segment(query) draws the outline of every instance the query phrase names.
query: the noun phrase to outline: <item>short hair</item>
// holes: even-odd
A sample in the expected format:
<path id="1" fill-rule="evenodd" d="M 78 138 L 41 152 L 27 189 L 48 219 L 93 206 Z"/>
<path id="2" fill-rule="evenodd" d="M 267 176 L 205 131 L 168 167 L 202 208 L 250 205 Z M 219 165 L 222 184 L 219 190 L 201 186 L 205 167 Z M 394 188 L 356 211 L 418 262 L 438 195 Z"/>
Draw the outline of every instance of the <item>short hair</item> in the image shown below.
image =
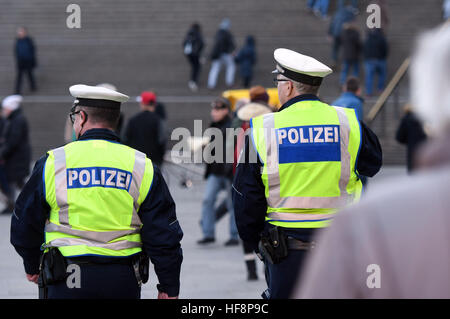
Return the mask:
<path id="1" fill-rule="evenodd" d="M 291 80 L 296 91 L 301 94 L 312 94 L 317 95 L 319 90 L 319 87 L 321 86 L 314 86 L 307 84 Z"/>
<path id="2" fill-rule="evenodd" d="M 345 90 L 350 92 L 355 93 L 359 90 L 360 85 L 359 80 L 355 77 L 349 77 L 346 82 L 345 86 Z"/>
<path id="3" fill-rule="evenodd" d="M 105 108 L 89 107 L 83 106 L 79 106 L 79 109 L 87 113 L 89 121 L 94 124 L 103 124 L 109 127 L 109 128 L 116 129 L 119 120 L 120 114 L 120 109 Z"/>

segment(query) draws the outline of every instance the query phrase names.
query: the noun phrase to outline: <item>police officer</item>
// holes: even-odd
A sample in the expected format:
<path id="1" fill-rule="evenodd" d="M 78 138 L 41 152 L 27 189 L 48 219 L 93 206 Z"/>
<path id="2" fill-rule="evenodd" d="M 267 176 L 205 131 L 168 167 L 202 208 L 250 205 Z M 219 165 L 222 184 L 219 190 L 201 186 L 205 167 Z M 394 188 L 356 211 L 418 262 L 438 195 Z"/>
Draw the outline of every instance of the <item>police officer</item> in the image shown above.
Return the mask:
<path id="1" fill-rule="evenodd" d="M 28 280 L 46 286 L 47 298 L 140 298 L 140 284 L 145 281 L 148 268 L 148 255 L 153 263 L 158 280 L 158 298 L 176 298 L 179 293 L 179 281 L 182 253 L 180 243 L 183 233 L 177 220 L 174 203 L 161 173 L 143 153 L 121 144 L 118 136 L 114 131 L 118 121 L 121 103 L 128 100 L 128 96 L 106 88 L 81 85 L 70 86 L 70 94 L 76 98 L 70 114 L 77 140 L 64 146 L 51 150 L 36 163 L 31 176 L 17 200 L 11 224 L 11 242 L 23 260 Z"/>
<path id="2" fill-rule="evenodd" d="M 233 185 L 233 199 L 237 226 L 241 238 L 249 243 L 264 260 L 268 287 L 262 298 L 288 298 L 307 252 L 314 247 L 313 236 L 316 230 L 327 226 L 338 209 L 359 199 L 362 187 L 358 174 L 373 177 L 381 167 L 382 152 L 376 135 L 357 118 L 353 109 L 329 106 L 318 99 L 318 91 L 324 77 L 333 72 L 330 68 L 311 57 L 286 49 L 278 49 L 273 53 L 277 64 L 274 73 L 282 106 L 278 112 L 265 115 L 251 119 L 251 135 L 246 137 L 245 147 L 240 157 Z"/>

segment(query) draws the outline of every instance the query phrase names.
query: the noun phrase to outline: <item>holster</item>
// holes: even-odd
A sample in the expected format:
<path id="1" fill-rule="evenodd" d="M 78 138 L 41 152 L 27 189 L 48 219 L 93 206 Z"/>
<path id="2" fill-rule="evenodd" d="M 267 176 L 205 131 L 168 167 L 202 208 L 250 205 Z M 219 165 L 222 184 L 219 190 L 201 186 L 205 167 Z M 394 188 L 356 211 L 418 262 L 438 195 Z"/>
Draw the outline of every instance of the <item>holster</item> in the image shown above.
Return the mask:
<path id="1" fill-rule="evenodd" d="M 134 256 L 132 261 L 133 267 L 135 274 L 139 287 L 143 284 L 147 283 L 149 278 L 149 258 L 146 253 L 142 252 Z"/>
<path id="2" fill-rule="evenodd" d="M 283 231 L 280 227 L 275 226 L 269 230 L 268 234 L 262 236 L 258 246 L 260 252 L 268 262 L 272 264 L 276 264 L 282 261 L 288 254 L 288 249 L 285 235 Z"/>
<path id="3" fill-rule="evenodd" d="M 41 257 L 40 274 L 39 278 L 41 282 L 41 286 L 45 287 L 59 281 L 65 280 L 68 276 L 67 272 L 67 262 L 65 258 L 57 248 L 50 248 L 48 252 L 44 253 Z"/>
<path id="4" fill-rule="evenodd" d="M 44 254 L 42 254 L 40 258 L 39 274 L 38 281 L 38 298 L 41 299 L 48 299 L 48 292 L 47 288 L 44 283 L 43 276 L 43 262 Z"/>

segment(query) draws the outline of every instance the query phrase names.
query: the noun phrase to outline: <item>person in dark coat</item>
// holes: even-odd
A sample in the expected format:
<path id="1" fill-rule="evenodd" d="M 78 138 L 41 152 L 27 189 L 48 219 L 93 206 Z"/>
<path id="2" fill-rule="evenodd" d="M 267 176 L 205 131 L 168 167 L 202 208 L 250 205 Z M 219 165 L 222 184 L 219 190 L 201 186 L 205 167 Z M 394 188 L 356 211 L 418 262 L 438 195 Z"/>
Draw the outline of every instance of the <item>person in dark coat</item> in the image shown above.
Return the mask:
<path id="1" fill-rule="evenodd" d="M 200 62 L 200 58 L 204 45 L 203 37 L 201 31 L 200 25 L 198 23 L 194 23 L 189 30 L 183 42 L 183 50 L 191 66 L 191 71 L 190 80 L 188 83 L 189 88 L 193 91 L 198 91 L 198 79 L 200 71 L 201 66 Z"/>
<path id="2" fill-rule="evenodd" d="M 162 164 L 165 151 L 165 144 L 166 140 L 164 124 L 160 117 L 156 112 L 156 95 L 152 92 L 144 92 L 141 94 L 140 105 L 141 111 L 130 119 L 125 130 L 123 141 L 123 143 L 144 153 L 160 168 Z"/>
<path id="3" fill-rule="evenodd" d="M 339 51 L 341 44 L 341 34 L 344 24 L 351 21 L 355 19 L 355 15 L 351 8 L 347 7 L 342 7 L 337 10 L 333 17 L 329 26 L 328 33 L 329 36 L 332 40 L 332 60 L 335 67 L 338 63 Z"/>
<path id="4" fill-rule="evenodd" d="M 361 51 L 362 43 L 361 45 L 360 34 L 356 26 L 352 22 L 345 25 L 341 35 L 342 55 L 343 61 L 340 79 L 340 84 L 343 85 L 345 84 L 347 77 L 352 68 L 352 75 L 357 78 L 359 75 L 359 62 Z"/>
<path id="5" fill-rule="evenodd" d="M 233 56 L 233 52 L 235 49 L 235 44 L 233 34 L 229 31 L 231 24 L 230 20 L 226 18 L 221 23 L 219 29 L 216 34 L 213 48 L 210 57 L 212 61 L 210 71 L 208 77 L 208 88 L 213 89 L 216 87 L 218 75 L 223 64 L 226 68 L 226 74 L 225 81 L 227 86 L 230 87 L 234 84 L 235 66 Z"/>
<path id="6" fill-rule="evenodd" d="M 240 74 L 243 80 L 243 84 L 245 88 L 249 88 L 250 86 L 253 75 L 253 67 L 256 62 L 256 57 L 255 40 L 253 36 L 247 36 L 245 45 L 238 53 L 235 59 L 239 66 Z"/>
<path id="7" fill-rule="evenodd" d="M 17 72 L 16 82 L 15 87 L 15 94 L 21 94 L 22 78 L 25 73 L 28 77 L 31 91 L 36 91 L 37 88 L 33 73 L 33 69 L 37 66 L 36 52 L 34 44 L 32 38 L 28 36 L 26 29 L 24 27 L 20 27 L 17 31 L 17 37 L 14 51 L 16 60 Z"/>
<path id="8" fill-rule="evenodd" d="M 28 123 L 20 107 L 22 100 L 21 95 L 12 95 L 4 99 L 2 103 L 2 111 L 4 120 L 0 136 L 0 160 L 3 164 L 7 185 L 3 190 L 8 199 L 7 206 L 2 213 L 11 213 L 14 207 L 15 188 L 22 188 L 25 180 L 30 171 L 31 149 L 29 139 L 29 134 Z"/>
<path id="9" fill-rule="evenodd" d="M 226 134 L 227 128 L 231 128 L 230 109 L 230 104 L 228 100 L 224 98 L 218 98 L 212 104 L 211 114 L 212 122 L 209 129 L 215 131 L 211 136 L 210 142 L 206 147 L 210 152 L 211 158 L 205 159 L 207 163 L 205 174 L 206 182 L 206 188 L 202 208 L 201 227 L 202 225 L 203 238 L 196 243 L 203 245 L 215 242 L 215 231 L 216 213 L 215 206 L 218 193 L 222 190 L 227 191 L 227 209 L 230 213 L 230 239 L 224 244 L 227 246 L 239 245 L 238 237 L 230 191 L 231 191 L 231 182 L 232 178 L 233 162 L 227 162 L 227 151 Z M 204 154 L 208 153 L 206 148 Z M 222 139 L 220 142 L 215 139 Z M 220 145 L 223 148 L 219 149 Z"/>
<path id="10" fill-rule="evenodd" d="M 363 50 L 365 70 L 365 78 L 366 94 L 370 96 L 373 94 L 373 84 L 375 76 L 378 75 L 378 83 L 377 87 L 378 91 L 382 91 L 385 87 L 386 75 L 386 62 L 388 54 L 388 44 L 382 29 L 373 28 L 375 29 L 368 29 L 367 33 L 367 37 L 365 41 Z"/>
<path id="11" fill-rule="evenodd" d="M 396 140 L 402 144 L 406 144 L 407 148 L 407 168 L 408 172 L 412 172 L 414 169 L 414 156 L 417 149 L 427 138 L 427 136 L 424 130 L 422 122 L 418 119 L 414 112 L 413 113 L 408 105 L 405 108 L 405 113 L 401 120 L 401 121 L 396 133 Z"/>

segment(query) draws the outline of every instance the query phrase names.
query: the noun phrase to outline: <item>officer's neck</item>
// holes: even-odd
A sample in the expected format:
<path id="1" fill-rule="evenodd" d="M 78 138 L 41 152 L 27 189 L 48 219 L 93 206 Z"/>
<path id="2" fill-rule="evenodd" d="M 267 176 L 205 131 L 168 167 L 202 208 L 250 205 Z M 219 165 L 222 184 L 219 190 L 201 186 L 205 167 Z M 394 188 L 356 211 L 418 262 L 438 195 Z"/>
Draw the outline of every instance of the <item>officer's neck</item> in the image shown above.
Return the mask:
<path id="1" fill-rule="evenodd" d="M 89 122 L 85 123 L 79 133 L 78 138 L 82 136 L 88 131 L 94 129 L 107 129 L 113 131 L 114 131 L 114 128 L 112 128 L 108 125 L 106 125 L 102 123 L 92 123 Z"/>
<path id="2" fill-rule="evenodd" d="M 279 111 L 283 110 L 294 104 L 298 102 L 305 101 L 320 101 L 320 100 L 317 95 L 312 94 L 308 93 L 309 94 L 303 94 L 297 95 L 290 99 L 282 105 Z"/>

